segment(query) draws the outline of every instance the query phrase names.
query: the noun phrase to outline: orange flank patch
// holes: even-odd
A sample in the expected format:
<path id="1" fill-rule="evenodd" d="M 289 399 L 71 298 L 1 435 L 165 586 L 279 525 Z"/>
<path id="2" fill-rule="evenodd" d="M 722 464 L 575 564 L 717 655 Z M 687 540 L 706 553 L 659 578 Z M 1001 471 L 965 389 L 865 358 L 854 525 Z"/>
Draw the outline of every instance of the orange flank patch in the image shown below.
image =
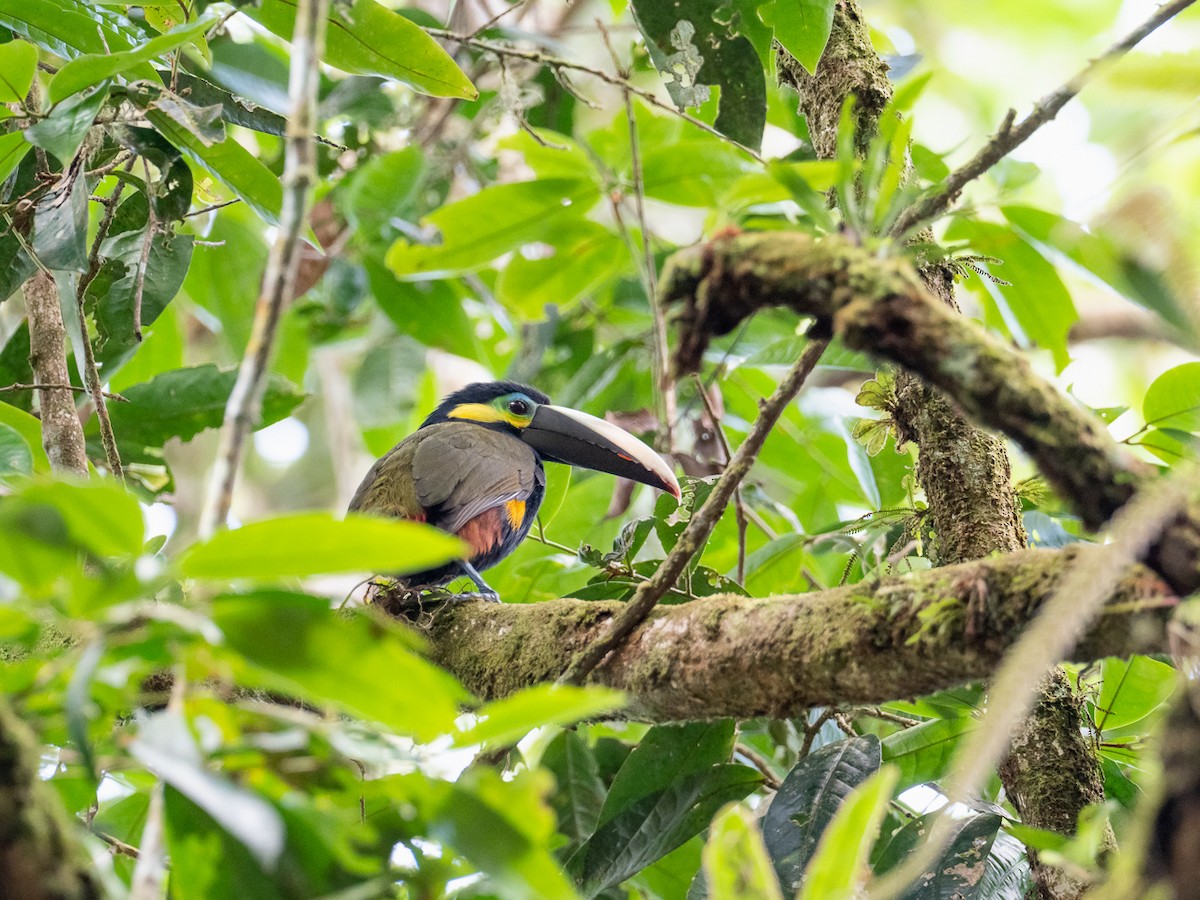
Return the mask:
<path id="1" fill-rule="evenodd" d="M 519 529 L 524 519 L 525 514 L 526 504 L 524 500 L 510 500 L 505 505 L 509 522 L 513 529 Z"/>
<path id="2" fill-rule="evenodd" d="M 472 559 L 486 554 L 502 542 L 504 532 L 499 508 L 492 508 L 482 513 L 469 521 L 457 532 L 457 536 L 466 542 L 472 549 Z"/>

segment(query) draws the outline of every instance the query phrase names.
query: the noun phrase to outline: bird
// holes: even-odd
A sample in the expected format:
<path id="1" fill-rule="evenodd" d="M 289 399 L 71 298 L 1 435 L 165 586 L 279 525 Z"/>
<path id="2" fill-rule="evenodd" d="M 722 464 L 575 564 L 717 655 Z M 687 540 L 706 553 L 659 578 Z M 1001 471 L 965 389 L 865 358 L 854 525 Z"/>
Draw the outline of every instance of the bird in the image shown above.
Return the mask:
<path id="1" fill-rule="evenodd" d="M 395 580 L 408 589 L 434 589 L 466 575 L 479 593 L 458 595 L 496 601 L 500 598 L 479 574 L 508 556 L 529 533 L 545 494 L 545 462 L 556 462 L 601 471 L 650 485 L 680 498 L 680 488 L 672 470 L 654 450 L 618 426 L 584 412 L 552 405 L 548 396 L 533 387 L 513 381 L 476 382 L 446 396 L 417 429 L 373 464 L 351 500 L 348 511 L 426 523 L 459 537 L 469 547 L 469 557 Z"/>

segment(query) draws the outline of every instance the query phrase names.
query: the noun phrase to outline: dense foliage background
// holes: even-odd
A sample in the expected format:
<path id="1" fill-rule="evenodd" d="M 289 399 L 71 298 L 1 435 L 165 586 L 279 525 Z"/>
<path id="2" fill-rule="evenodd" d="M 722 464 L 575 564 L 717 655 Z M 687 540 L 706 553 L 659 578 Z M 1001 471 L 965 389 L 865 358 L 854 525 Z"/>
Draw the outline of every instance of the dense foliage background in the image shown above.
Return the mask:
<path id="1" fill-rule="evenodd" d="M 412 431 L 441 395 L 468 382 L 506 376 L 535 384 L 562 405 L 607 414 L 672 455 L 689 478 L 683 504 L 555 465 L 536 534 L 487 577 L 506 602 L 626 599 L 665 554 L 807 339 L 792 312 L 763 312 L 710 347 L 701 379 L 671 379 L 652 297 L 663 261 L 676 249 L 731 230 L 851 234 L 878 254 L 955 260 L 958 302 L 1157 467 L 1177 465 L 1200 432 L 1200 374 L 1192 315 L 1200 284 L 1197 16 L 1183 16 L 1095 77 L 1054 123 L 968 188 L 967 201 L 915 247 L 882 237 L 913 198 L 967 158 L 1010 108 L 1025 109 L 1153 10 L 1131 2 L 863 3 L 874 47 L 890 64 L 896 95 L 864 157 L 846 116 L 837 159 L 817 159 L 793 91 L 778 86 L 774 42 L 812 71 L 829 37 L 833 0 L 649 3 L 394 4 L 363 0 L 333 3 L 320 78 L 316 192 L 306 253 L 275 344 L 260 423 L 233 501 L 234 529 L 196 540 L 205 484 L 282 209 L 289 60 L 297 3 L 0 1 L 0 449 L 0 684 L 42 749 L 37 767 L 108 896 L 158 896 L 151 842 L 164 839 L 171 897 L 719 897 L 840 896 L 898 864 L 918 840 L 955 752 L 984 699 L 979 684 L 874 707 L 827 707 L 795 719 L 650 725 L 603 719 L 624 701 L 603 688 L 535 687 L 483 705 L 423 656 L 420 634 L 377 618 L 333 614 L 366 573 L 418 570 L 459 552 L 455 542 L 415 525 L 337 520 L 370 461 Z M 890 428 L 891 374 L 835 342 L 765 443 L 748 482 L 667 604 L 719 593 L 800 594 L 939 564 L 915 471 L 916 450 Z M 1142 656 L 1067 669 L 1085 700 L 1084 734 L 1100 751 L 1105 802 L 1087 808 L 1074 836 L 1023 826 L 995 777 L 913 896 L 1019 898 L 1031 887 L 1027 847 L 1084 881 L 1103 877 L 1102 850 L 1145 826 L 1144 778 L 1157 764 L 1152 735 L 1177 679 L 1169 660 Z M 51 275 L 64 317 L 70 384 L 85 386 L 91 347 L 125 480 L 122 485 L 88 393 L 76 394 L 94 473 L 89 481 L 53 476 L 43 439 L 23 284 Z M 1015 451 L 1015 476 L 1030 544 L 1049 548 L 1093 539 Z M 513 746 L 505 766 L 472 756 Z"/>

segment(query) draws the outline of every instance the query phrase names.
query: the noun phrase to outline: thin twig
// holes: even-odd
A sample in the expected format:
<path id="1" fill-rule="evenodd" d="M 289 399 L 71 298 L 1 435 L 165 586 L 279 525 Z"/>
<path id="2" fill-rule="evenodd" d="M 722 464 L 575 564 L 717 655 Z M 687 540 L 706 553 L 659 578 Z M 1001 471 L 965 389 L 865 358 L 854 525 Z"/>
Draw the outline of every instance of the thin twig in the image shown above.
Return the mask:
<path id="1" fill-rule="evenodd" d="M 259 419 L 268 365 L 284 303 L 292 296 L 301 259 L 302 237 L 317 177 L 315 147 L 316 100 L 329 0 L 298 0 L 289 79 L 290 108 L 287 125 L 285 163 L 282 177 L 283 201 L 278 231 L 272 248 L 256 307 L 253 328 L 225 412 L 216 459 L 198 529 L 202 536 L 209 536 L 226 521 L 247 435 Z"/>
<path id="2" fill-rule="evenodd" d="M 942 181 L 936 192 L 915 203 L 899 217 L 892 230 L 893 235 L 904 234 L 948 209 L 958 198 L 966 184 L 982 175 L 1027 139 L 1039 128 L 1052 120 L 1066 103 L 1070 101 L 1097 72 L 1121 57 L 1152 32 L 1192 4 L 1196 0 L 1175 0 L 1160 7 L 1150 18 L 1087 65 L 1062 86 L 1038 100 L 1029 115 L 1014 125 L 1015 112 L 1011 109 L 998 130 L 970 161 L 954 171 Z"/>
<path id="3" fill-rule="evenodd" d="M 70 391 L 90 394 L 89 388 L 82 386 L 72 385 L 64 383 L 58 384 L 40 384 L 14 383 L 6 386 L 0 386 L 0 393 L 6 393 L 26 391 L 51 390 L 70 390 Z M 119 402 L 130 402 L 126 397 L 118 393 L 110 392 L 102 392 L 104 397 Z"/>
<path id="4" fill-rule="evenodd" d="M 816 738 L 824 725 L 835 717 L 837 710 L 833 707 L 826 707 L 812 723 L 805 723 L 804 728 L 805 736 L 798 754 L 799 758 L 802 759 L 809 755 Z"/>
<path id="5" fill-rule="evenodd" d="M 746 540 L 748 519 L 740 485 L 734 491 L 734 506 L 738 532 L 737 582 L 744 587 L 746 552 Z M 727 466 L 732 458 L 732 451 L 707 391 L 699 374 L 695 373 L 693 377 L 702 402 L 724 455 L 724 462 Z"/>
<path id="6" fill-rule="evenodd" d="M 529 537 L 538 542 L 578 559 L 579 555 L 578 551 L 546 537 L 539 517 L 538 522 L 538 534 L 530 532 Z M 647 582 L 651 579 L 629 568 L 622 570 L 621 575 L 637 582 Z M 687 600 L 696 599 L 694 595 L 688 594 L 673 587 L 667 592 Z"/>
<path id="7" fill-rule="evenodd" d="M 87 270 L 79 280 L 76 292 L 76 309 L 83 355 L 83 372 L 88 391 L 95 407 L 103 446 L 109 470 L 114 477 L 123 482 L 124 473 L 90 339 L 85 308 L 86 291 L 100 270 L 100 248 L 110 230 L 125 184 L 123 179 L 118 178 L 117 183 L 109 196 L 100 200 L 105 209 L 90 250 Z"/>
<path id="8" fill-rule="evenodd" d="M 799 358 L 768 400 L 760 401 L 760 413 L 749 433 L 736 452 L 704 504 L 694 512 L 675 546 L 652 577 L 639 587 L 633 598 L 612 621 L 607 631 L 594 642 L 579 652 L 559 680 L 563 683 L 578 684 L 644 620 L 658 602 L 686 570 L 691 559 L 704 545 L 736 489 L 749 471 L 772 429 L 801 388 L 828 344 L 828 340 L 811 340 Z"/>
<path id="9" fill-rule="evenodd" d="M 91 833 L 105 843 L 112 847 L 115 852 L 135 859 L 139 859 L 139 852 L 138 848 L 124 842 L 104 832 L 92 828 Z"/>
<path id="10" fill-rule="evenodd" d="M 184 218 L 194 217 L 209 213 L 237 203 L 242 202 L 240 198 L 234 198 L 223 201 L 192 211 L 187 212 L 184 216 Z"/>
<path id="11" fill-rule="evenodd" d="M 1012 734 L 1031 709 L 1042 682 L 1039 676 L 1064 658 L 1102 608 L 1122 574 L 1142 557 L 1184 506 L 1197 473 L 1194 463 L 1177 467 L 1169 476 L 1149 483 L 1113 516 L 1109 544 L 1087 548 L 1005 658 L 993 681 L 989 702 L 977 727 L 971 730 L 957 753 L 950 777 L 942 785 L 948 801 L 943 810 L 972 800 L 1009 747 Z M 908 886 L 935 862 L 952 836 L 955 819 L 940 812 L 933 820 L 926 839 L 901 864 L 873 883 L 868 890 L 873 900 L 890 900 L 905 893 Z"/>
<path id="12" fill-rule="evenodd" d="M 778 790 L 781 784 L 781 780 L 775 772 L 769 760 L 745 743 L 737 743 L 735 747 L 735 754 L 743 756 L 763 777 L 764 786 L 773 791 Z"/>
<path id="13" fill-rule="evenodd" d="M 600 69 L 535 51 L 521 49 L 442 29 L 426 28 L 427 34 L 456 42 L 487 52 L 526 60 L 543 65 L 555 70 L 577 71 L 627 91 L 653 106 L 680 118 L 707 133 L 736 148 L 760 164 L 765 164 L 766 160 L 755 150 L 728 137 L 709 124 L 661 100 L 656 96 Z"/>

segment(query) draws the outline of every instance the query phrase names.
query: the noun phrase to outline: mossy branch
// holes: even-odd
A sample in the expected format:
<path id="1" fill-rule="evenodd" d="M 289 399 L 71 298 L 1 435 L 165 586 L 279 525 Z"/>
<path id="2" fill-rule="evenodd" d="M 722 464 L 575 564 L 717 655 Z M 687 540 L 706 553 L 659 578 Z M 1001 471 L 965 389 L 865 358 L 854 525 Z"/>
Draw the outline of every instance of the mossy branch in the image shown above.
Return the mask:
<path id="1" fill-rule="evenodd" d="M 1077 546 L 1060 551 L 1036 550 L 818 592 L 761 599 L 719 597 L 656 609 L 591 674 L 588 681 L 628 692 L 627 716 L 650 721 L 796 716 L 812 706 L 840 703 L 872 703 L 920 695 L 990 676 L 1044 601 L 1052 595 L 1078 555 L 1098 548 Z M 564 599 L 529 605 L 468 602 L 441 608 L 425 626 L 433 657 L 482 699 L 493 699 L 559 677 L 563 662 L 597 640 L 624 605 Z M 1143 567 L 1133 567 L 1120 582 L 1103 614 L 1073 652 L 1079 661 L 1160 650 L 1164 645 L 1163 620 L 1175 600 L 1167 584 Z"/>

